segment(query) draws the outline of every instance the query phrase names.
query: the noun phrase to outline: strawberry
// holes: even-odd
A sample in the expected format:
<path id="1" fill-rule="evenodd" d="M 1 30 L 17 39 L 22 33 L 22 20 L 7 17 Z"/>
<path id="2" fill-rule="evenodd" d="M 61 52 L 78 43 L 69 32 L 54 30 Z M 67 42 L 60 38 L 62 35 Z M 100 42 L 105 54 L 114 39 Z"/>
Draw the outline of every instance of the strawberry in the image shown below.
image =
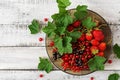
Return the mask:
<path id="1" fill-rule="evenodd" d="M 91 39 L 92 41 L 93 35 L 91 33 L 86 33 L 86 40 L 90 41 Z"/>
<path id="2" fill-rule="evenodd" d="M 70 25 L 70 26 L 67 27 L 67 29 L 69 32 L 73 31 L 74 27 Z"/>
<path id="3" fill-rule="evenodd" d="M 81 24 L 82 23 L 78 20 L 74 22 L 73 25 L 75 28 L 79 27 Z"/>
<path id="4" fill-rule="evenodd" d="M 94 46 L 95 46 L 99 45 L 99 41 L 95 40 L 97 39 L 92 39 L 94 40 L 91 40 L 91 44 Z"/>
<path id="5" fill-rule="evenodd" d="M 79 37 L 78 41 L 84 41 L 85 39 L 85 34 L 82 34 L 80 38 Z"/>
<path id="6" fill-rule="evenodd" d="M 104 35 L 102 31 L 103 30 L 94 30 L 93 33 L 94 38 L 99 41 L 103 41 L 104 39 Z"/>
<path id="7" fill-rule="evenodd" d="M 103 57 L 104 57 L 104 52 L 100 52 L 96 55 Z"/>
<path id="8" fill-rule="evenodd" d="M 106 43 L 105 42 L 101 42 L 99 45 L 99 49 L 100 51 L 104 51 L 106 48 Z"/>
<path id="9" fill-rule="evenodd" d="M 91 51 L 94 55 L 98 53 L 99 51 L 98 47 L 96 46 L 92 46 L 90 49 Z"/>

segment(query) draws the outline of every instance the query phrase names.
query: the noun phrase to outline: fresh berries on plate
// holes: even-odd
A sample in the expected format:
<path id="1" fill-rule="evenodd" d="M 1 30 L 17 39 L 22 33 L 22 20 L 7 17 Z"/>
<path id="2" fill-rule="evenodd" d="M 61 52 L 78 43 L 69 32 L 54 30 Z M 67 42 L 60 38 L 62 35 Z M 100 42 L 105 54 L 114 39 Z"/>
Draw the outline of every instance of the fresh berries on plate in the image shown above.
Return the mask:
<path id="1" fill-rule="evenodd" d="M 99 45 L 99 41 L 95 39 L 93 39 L 92 41 L 91 39 L 91 44 L 94 46 L 98 46 Z"/>
<path id="2" fill-rule="evenodd" d="M 99 45 L 99 49 L 100 51 L 104 51 L 106 48 L 106 43 L 105 42 L 101 42 Z"/>
<path id="3" fill-rule="evenodd" d="M 92 41 L 93 35 L 91 33 L 86 33 L 86 40 L 90 41 L 91 39 Z"/>
<path id="4" fill-rule="evenodd" d="M 72 24 L 74 28 L 75 27 L 76 28 L 80 26 L 81 24 L 82 23 L 78 20 L 76 21 Z"/>
<path id="5" fill-rule="evenodd" d="M 98 29 L 99 30 L 93 30 L 93 35 L 95 39 L 99 41 L 103 41 L 104 39 L 104 35 L 102 30 Z"/>

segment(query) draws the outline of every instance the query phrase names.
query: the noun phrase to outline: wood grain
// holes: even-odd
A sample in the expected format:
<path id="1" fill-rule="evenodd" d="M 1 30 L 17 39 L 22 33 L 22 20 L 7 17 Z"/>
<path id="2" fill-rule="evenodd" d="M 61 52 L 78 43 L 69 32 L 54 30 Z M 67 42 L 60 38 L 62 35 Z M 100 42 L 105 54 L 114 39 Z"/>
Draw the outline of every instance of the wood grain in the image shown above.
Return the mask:
<path id="1" fill-rule="evenodd" d="M 0 50 L 0 69 L 37 69 L 37 66 L 39 62 L 39 57 L 48 57 L 46 51 L 45 47 L 1 47 Z"/>
<path id="2" fill-rule="evenodd" d="M 30 34 L 30 30 L 29 30 L 27 25 L 18 25 L 20 24 L 16 25 L 12 24 L 14 25 L 9 25 L 5 24 L 7 25 L 0 25 L 0 46 L 12 46 L 10 47 L 14 46 L 19 47 L 24 47 L 35 46 L 36 47 L 41 46 L 45 46 L 45 34 L 43 33 L 39 33 L 34 35 Z M 40 42 L 39 39 L 40 37 L 43 38 L 43 41 Z"/>
<path id="3" fill-rule="evenodd" d="M 53 71 L 48 74 L 46 72 L 40 71 L 0 71 L 0 80 L 74 80 L 72 79 L 77 80 L 90 80 L 91 77 L 94 77 L 95 79 L 96 80 L 107 80 L 109 75 L 113 73 L 115 73 L 115 72 L 120 74 L 120 71 L 102 71 L 104 72 L 99 71 L 92 73 L 88 75 L 80 76 L 75 76 L 67 74 L 61 71 Z M 38 76 L 41 74 L 45 75 L 41 78 Z"/>
<path id="4" fill-rule="evenodd" d="M 34 18 L 36 19 L 40 19 L 38 20 L 43 21 L 45 17 L 49 18 L 49 20 L 51 20 L 50 16 L 54 13 L 58 12 L 58 10 L 57 5 L 55 0 L 0 0 L 0 17 L 2 20 L 1 19 L 0 24 L 23 24 L 30 23 Z M 89 0 L 71 0 L 72 3 L 70 7 L 68 7 L 68 9 L 75 8 L 77 4 L 78 5 L 83 4 L 88 5 L 88 8 L 92 10 L 93 10 L 98 13 L 102 16 L 111 24 L 120 24 L 120 1 L 118 0 L 113 1 L 107 0 L 102 0 L 98 1 L 94 0 L 87 1 Z"/>

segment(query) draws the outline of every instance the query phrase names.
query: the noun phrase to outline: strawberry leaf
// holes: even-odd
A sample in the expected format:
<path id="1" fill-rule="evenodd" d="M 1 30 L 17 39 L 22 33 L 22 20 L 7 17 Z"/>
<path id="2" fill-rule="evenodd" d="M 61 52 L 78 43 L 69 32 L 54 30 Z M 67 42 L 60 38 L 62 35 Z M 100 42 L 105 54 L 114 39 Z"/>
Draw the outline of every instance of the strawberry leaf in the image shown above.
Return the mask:
<path id="1" fill-rule="evenodd" d="M 38 21 L 34 19 L 30 25 L 28 25 L 29 28 L 31 32 L 31 34 L 36 34 L 40 31 L 40 27 L 41 27 L 39 22 Z"/>
<path id="2" fill-rule="evenodd" d="M 66 7 L 67 7 L 72 3 L 68 0 L 57 0 L 59 11 L 59 13 L 65 13 L 66 11 Z"/>
<path id="3" fill-rule="evenodd" d="M 96 27 L 96 23 L 92 21 L 92 19 L 93 18 L 89 17 L 87 18 L 82 21 L 82 25 L 86 27 L 88 29 L 92 29 L 95 25 Z"/>
<path id="4" fill-rule="evenodd" d="M 88 65 L 91 71 L 100 70 L 104 70 L 104 63 L 106 60 L 104 57 L 96 56 L 93 58 L 92 58 L 88 61 Z"/>
<path id="5" fill-rule="evenodd" d="M 119 44 L 115 44 L 113 47 L 113 50 L 115 54 L 116 54 L 119 59 L 120 59 L 120 46 L 117 45 Z"/>
<path id="6" fill-rule="evenodd" d="M 110 75 L 109 74 L 108 80 L 118 80 L 120 78 L 119 74 L 115 73 Z"/>
<path id="7" fill-rule="evenodd" d="M 63 45 L 64 53 L 72 53 L 72 47 L 70 46 L 72 46 L 71 42 L 72 38 L 70 37 L 64 37 L 63 40 Z"/>
<path id="8" fill-rule="evenodd" d="M 66 27 L 57 27 L 57 33 L 58 31 L 60 35 L 63 35 L 66 29 Z"/>
<path id="9" fill-rule="evenodd" d="M 72 49 L 71 45 L 72 47 L 71 42 L 72 38 L 70 37 L 66 37 L 68 36 L 62 38 L 58 37 L 57 37 L 54 39 L 55 47 L 57 47 L 58 51 L 61 55 L 64 53 L 72 53 Z"/>
<path id="10" fill-rule="evenodd" d="M 72 41 L 75 42 L 79 37 L 80 39 L 80 37 L 82 33 L 77 31 L 73 31 L 75 32 L 68 32 L 68 34 L 71 38 L 72 36 Z"/>
<path id="11" fill-rule="evenodd" d="M 73 22 L 73 18 L 68 14 L 56 14 L 52 15 L 52 17 L 54 21 L 57 26 L 58 27 L 62 27 L 60 26 L 66 27 Z"/>
<path id="12" fill-rule="evenodd" d="M 55 31 L 57 29 L 55 25 L 53 23 L 49 22 L 48 21 L 48 26 L 46 26 L 41 30 L 46 33 L 48 37 L 56 36 L 54 35 L 56 34 Z"/>
<path id="13" fill-rule="evenodd" d="M 40 63 L 38 65 L 38 70 L 45 70 L 48 74 L 52 69 L 53 67 L 51 63 L 48 59 L 45 58 L 41 58 L 40 56 Z"/>
<path id="14" fill-rule="evenodd" d="M 59 53 L 63 53 L 63 49 L 62 51 L 63 45 L 63 41 L 62 43 L 63 39 L 58 36 L 56 36 L 54 40 L 55 47 L 57 48 Z"/>
<path id="15" fill-rule="evenodd" d="M 80 20 L 84 18 L 88 15 L 87 8 L 87 6 L 85 5 L 81 5 L 83 6 L 78 5 L 76 9 L 76 13 L 75 11 L 74 15 L 77 20 L 79 19 Z"/>

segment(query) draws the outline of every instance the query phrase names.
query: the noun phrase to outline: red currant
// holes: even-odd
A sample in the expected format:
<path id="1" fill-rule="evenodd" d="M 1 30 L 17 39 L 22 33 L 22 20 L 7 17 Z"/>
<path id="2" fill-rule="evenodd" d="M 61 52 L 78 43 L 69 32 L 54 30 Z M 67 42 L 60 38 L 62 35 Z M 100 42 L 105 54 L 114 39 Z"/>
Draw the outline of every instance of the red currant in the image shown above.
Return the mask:
<path id="1" fill-rule="evenodd" d="M 44 40 L 43 39 L 41 36 L 39 39 L 40 42 Z"/>

